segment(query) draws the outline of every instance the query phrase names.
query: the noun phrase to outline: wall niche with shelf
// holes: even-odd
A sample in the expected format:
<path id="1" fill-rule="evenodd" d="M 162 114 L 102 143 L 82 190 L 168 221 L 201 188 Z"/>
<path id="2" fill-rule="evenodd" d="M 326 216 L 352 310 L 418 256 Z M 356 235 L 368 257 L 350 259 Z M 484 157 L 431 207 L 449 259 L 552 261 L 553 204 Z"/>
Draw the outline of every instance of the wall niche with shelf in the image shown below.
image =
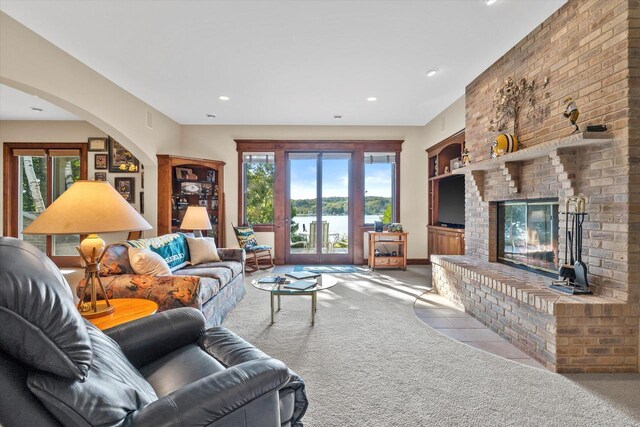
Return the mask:
<path id="1" fill-rule="evenodd" d="M 212 225 L 212 230 L 202 230 L 203 235 L 215 238 L 218 247 L 224 247 L 226 242 L 224 232 L 225 227 L 224 210 L 224 176 L 223 171 L 225 163 L 221 161 L 168 155 L 158 155 L 158 236 L 179 231 L 190 231 L 180 229 L 180 225 L 188 206 L 201 206 L 206 208 Z"/>

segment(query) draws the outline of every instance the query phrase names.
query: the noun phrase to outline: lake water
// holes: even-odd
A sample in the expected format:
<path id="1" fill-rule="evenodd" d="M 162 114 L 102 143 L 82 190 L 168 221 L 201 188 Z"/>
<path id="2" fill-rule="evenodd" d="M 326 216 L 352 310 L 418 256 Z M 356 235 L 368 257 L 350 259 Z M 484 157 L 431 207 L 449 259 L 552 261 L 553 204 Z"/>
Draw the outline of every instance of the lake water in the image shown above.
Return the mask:
<path id="1" fill-rule="evenodd" d="M 329 222 L 329 233 L 332 234 L 337 233 L 341 236 L 347 234 L 348 230 L 348 216 L 344 215 L 345 216 L 323 216 L 322 219 Z M 299 224 L 299 232 L 303 232 L 303 223 L 307 232 L 309 231 L 309 224 L 317 218 L 314 216 L 295 216 L 292 221 Z M 381 215 L 365 215 L 365 223 L 373 224 L 376 221 L 381 219 Z"/>

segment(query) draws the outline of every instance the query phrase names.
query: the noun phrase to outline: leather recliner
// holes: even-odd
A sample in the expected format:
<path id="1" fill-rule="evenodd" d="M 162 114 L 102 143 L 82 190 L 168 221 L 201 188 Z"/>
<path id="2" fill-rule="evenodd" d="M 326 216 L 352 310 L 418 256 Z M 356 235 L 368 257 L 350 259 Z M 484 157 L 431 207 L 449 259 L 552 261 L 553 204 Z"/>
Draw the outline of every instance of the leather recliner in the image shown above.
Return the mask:
<path id="1" fill-rule="evenodd" d="M 308 404 L 303 381 L 280 361 L 273 359 L 225 328 L 217 327 L 206 330 L 203 314 L 191 307 L 166 311 L 110 329 L 105 334 L 80 316 L 74 304 L 68 284 L 53 262 L 32 245 L 17 239 L 0 237 L 0 425 L 5 426 L 211 426 L 299 426 Z"/>

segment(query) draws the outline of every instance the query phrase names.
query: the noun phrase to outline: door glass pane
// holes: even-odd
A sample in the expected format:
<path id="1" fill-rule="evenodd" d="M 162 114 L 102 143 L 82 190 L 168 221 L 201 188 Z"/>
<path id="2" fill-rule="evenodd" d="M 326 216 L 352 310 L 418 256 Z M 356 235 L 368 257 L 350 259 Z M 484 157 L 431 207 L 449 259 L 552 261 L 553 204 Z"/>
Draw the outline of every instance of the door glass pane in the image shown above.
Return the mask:
<path id="1" fill-rule="evenodd" d="M 317 248 L 317 171 L 317 153 L 289 153 L 289 171 L 290 219 L 290 254 L 317 254 Z"/>
<path id="2" fill-rule="evenodd" d="M 52 203 L 80 177 L 80 157 L 74 156 L 72 157 L 52 157 L 52 167 L 51 175 L 52 183 Z M 79 235 L 57 235 L 53 237 L 52 251 L 52 255 L 57 256 L 77 256 L 78 254 L 75 248 L 79 245 Z"/>
<path id="3" fill-rule="evenodd" d="M 365 153 L 364 165 L 365 183 L 365 195 L 364 224 L 372 224 L 376 221 L 382 221 L 385 225 L 394 221 L 394 214 L 393 209 L 394 205 L 395 173 L 395 153 Z"/>
<path id="4" fill-rule="evenodd" d="M 31 243 L 46 254 L 46 235 L 23 235 L 22 230 L 32 223 L 46 208 L 46 191 L 47 187 L 46 176 L 46 157 L 26 156 L 19 156 L 18 210 L 18 230 L 20 238 Z"/>
<path id="5" fill-rule="evenodd" d="M 347 153 L 322 153 L 322 229 L 320 234 L 321 248 L 323 254 L 332 253 L 349 254 L 349 191 L 350 163 L 351 155 Z"/>

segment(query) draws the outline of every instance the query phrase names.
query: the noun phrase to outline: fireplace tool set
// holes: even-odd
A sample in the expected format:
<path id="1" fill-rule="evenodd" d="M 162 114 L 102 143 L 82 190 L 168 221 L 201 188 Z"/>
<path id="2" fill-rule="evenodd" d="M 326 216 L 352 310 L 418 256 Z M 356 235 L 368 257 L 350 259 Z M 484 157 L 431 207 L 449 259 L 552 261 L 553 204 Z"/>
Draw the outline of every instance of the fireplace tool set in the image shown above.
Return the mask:
<path id="1" fill-rule="evenodd" d="M 566 199 L 564 217 L 565 215 L 565 244 L 564 261 L 560 268 L 559 273 L 560 279 L 552 282 L 550 287 L 556 290 L 572 294 L 592 294 L 589 288 L 587 267 L 582 258 L 583 224 L 587 215 L 585 211 L 585 199 L 583 195 L 569 197 Z"/>
<path id="2" fill-rule="evenodd" d="M 578 196 L 567 197 L 564 211 L 565 231 L 564 260 L 558 273 L 561 279 L 552 281 L 551 288 L 574 295 L 583 295 L 592 293 L 589 289 L 589 281 L 587 277 L 587 266 L 582 259 L 582 225 L 588 214 L 585 211 L 585 199 L 582 194 Z"/>

